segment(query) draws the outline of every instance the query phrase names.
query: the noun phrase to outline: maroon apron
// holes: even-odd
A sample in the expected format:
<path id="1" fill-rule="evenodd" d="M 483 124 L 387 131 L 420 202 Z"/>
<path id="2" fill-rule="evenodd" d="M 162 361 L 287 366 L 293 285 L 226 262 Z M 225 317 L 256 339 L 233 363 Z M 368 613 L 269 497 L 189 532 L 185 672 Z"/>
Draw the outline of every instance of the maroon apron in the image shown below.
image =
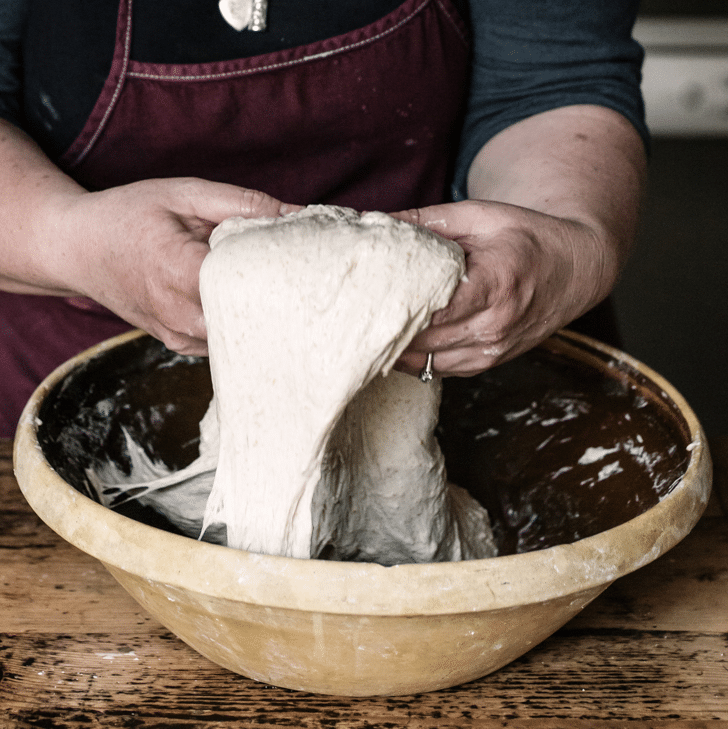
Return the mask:
<path id="1" fill-rule="evenodd" d="M 464 104 L 469 56 L 465 28 L 449 0 L 409 0 L 379 21 L 343 35 L 299 47 L 237 60 L 198 64 L 141 64 L 130 58 L 133 0 L 120 0 L 114 59 L 106 83 L 81 133 L 57 164 L 88 189 L 97 190 L 154 177 L 194 176 L 262 190 L 287 202 L 306 204 L 318 202 L 389 212 L 439 203 L 447 199 L 449 178 Z M 0 437 L 11 437 L 22 407 L 42 378 L 75 353 L 131 328 L 126 322 L 89 300 L 0 293 Z"/>

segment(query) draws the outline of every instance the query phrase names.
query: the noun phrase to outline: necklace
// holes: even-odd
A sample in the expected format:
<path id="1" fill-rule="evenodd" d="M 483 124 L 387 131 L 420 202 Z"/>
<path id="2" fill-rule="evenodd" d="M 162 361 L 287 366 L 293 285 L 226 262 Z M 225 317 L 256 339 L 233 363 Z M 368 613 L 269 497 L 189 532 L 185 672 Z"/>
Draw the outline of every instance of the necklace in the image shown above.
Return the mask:
<path id="1" fill-rule="evenodd" d="M 268 0 L 219 0 L 219 9 L 224 19 L 234 28 L 239 31 L 246 29 L 253 31 L 263 31 L 266 27 L 266 17 Z"/>

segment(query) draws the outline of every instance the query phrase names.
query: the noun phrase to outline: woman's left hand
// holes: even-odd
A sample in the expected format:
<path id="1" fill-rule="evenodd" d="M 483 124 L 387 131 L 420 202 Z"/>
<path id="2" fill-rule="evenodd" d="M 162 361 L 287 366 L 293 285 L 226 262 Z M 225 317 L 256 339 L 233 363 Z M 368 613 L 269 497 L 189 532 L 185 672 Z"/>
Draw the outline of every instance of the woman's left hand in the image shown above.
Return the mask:
<path id="1" fill-rule="evenodd" d="M 634 239 L 646 166 L 645 146 L 634 127 L 619 113 L 601 106 L 577 105 L 542 112 L 511 125 L 490 139 L 481 149 L 469 167 L 467 182 L 468 201 L 441 205 L 400 213 L 395 216 L 417 223 L 459 243 L 466 253 L 467 280 L 462 280 L 448 306 L 434 315 L 430 327 L 415 338 L 397 366 L 414 374 L 422 369 L 428 352 L 434 352 L 434 371 L 446 375 L 473 375 L 523 353 L 603 300 L 615 283 Z"/>
<path id="2" fill-rule="evenodd" d="M 503 203 L 470 200 L 463 202 L 439 205 L 395 214 L 398 218 L 420 225 L 456 242 L 463 248 L 466 256 L 466 276 L 459 284 L 448 306 L 434 314 L 430 326 L 415 337 L 396 367 L 414 374 L 422 370 L 427 353 L 434 352 L 434 370 L 441 375 L 467 376 L 476 374 L 527 351 L 595 305 L 608 294 L 616 279 L 619 266 L 611 246 L 586 224 Z"/>

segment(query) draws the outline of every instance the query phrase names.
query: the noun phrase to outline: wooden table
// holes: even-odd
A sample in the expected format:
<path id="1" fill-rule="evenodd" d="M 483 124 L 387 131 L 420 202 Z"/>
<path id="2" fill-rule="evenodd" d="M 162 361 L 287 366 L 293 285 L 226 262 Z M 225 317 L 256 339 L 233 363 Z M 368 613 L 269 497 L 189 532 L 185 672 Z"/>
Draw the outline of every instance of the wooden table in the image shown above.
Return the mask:
<path id="1" fill-rule="evenodd" d="M 618 581 L 573 621 L 530 653 L 490 676 L 458 688 L 410 697 L 351 699 L 316 696 L 263 685 L 218 668 L 187 647 L 147 615 L 118 586 L 99 563 L 58 538 L 28 508 L 11 473 L 11 443 L 0 440 L 0 728 L 9 727 L 233 727 L 327 729 L 510 727 L 525 729 L 624 729 L 637 719 L 659 729 L 699 729 L 728 726 L 728 523 L 715 498 L 698 526 L 681 544 L 652 564 Z M 728 479 L 728 438 L 714 445 L 717 483 Z"/>

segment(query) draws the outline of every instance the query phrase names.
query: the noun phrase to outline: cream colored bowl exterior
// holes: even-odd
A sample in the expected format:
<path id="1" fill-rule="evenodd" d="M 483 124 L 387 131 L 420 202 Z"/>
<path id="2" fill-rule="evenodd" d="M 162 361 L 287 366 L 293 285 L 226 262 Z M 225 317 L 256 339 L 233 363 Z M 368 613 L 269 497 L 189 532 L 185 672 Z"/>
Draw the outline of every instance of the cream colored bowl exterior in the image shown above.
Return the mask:
<path id="1" fill-rule="evenodd" d="M 37 439 L 37 412 L 50 389 L 83 361 L 141 334 L 134 332 L 103 343 L 62 365 L 40 385 L 25 409 L 15 440 L 15 471 L 21 489 L 38 516 L 67 541 L 101 561 L 127 591 L 155 618 L 204 656 L 226 668 L 262 682 L 317 693 L 354 696 L 411 694 L 458 685 L 496 671 L 553 633 L 618 578 L 650 562 L 679 542 L 695 525 L 709 498 L 712 469 L 704 435 L 692 410 L 672 386 L 651 370 L 616 350 L 572 334 L 574 356 L 586 357 L 578 348 L 581 341 L 627 363 L 657 384 L 679 410 L 690 428 L 692 451 L 685 477 L 659 504 L 624 524 L 579 541 L 534 552 L 466 562 L 385 567 L 369 564 L 302 560 L 254 554 L 197 541 L 149 527 L 98 505 L 61 479 L 45 459 Z"/>

